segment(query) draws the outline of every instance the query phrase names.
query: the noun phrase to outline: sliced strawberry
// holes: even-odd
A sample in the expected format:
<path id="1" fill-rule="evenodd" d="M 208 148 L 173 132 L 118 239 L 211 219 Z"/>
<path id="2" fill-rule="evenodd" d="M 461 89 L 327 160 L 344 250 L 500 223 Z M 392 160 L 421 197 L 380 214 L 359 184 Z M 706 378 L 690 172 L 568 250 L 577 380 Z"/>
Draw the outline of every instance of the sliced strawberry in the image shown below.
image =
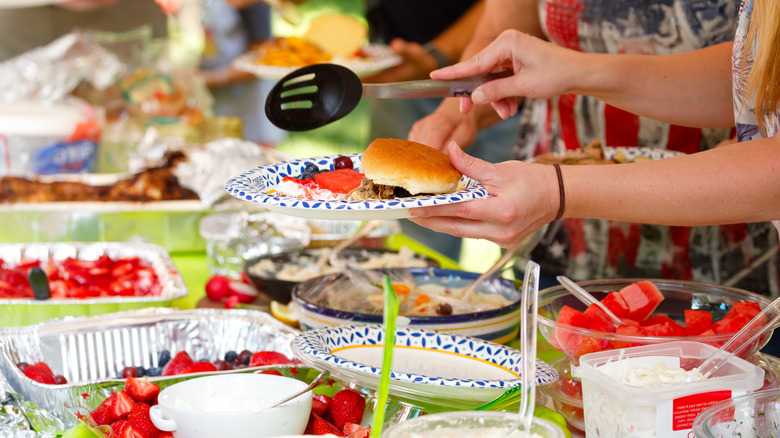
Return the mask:
<path id="1" fill-rule="evenodd" d="M 128 421 L 135 431 L 143 434 L 142 437 L 156 437 L 160 432 L 151 421 L 149 414 L 150 406 L 142 402 L 136 403 L 136 408 L 129 414 Z"/>
<path id="2" fill-rule="evenodd" d="M 119 390 L 114 394 L 112 403 L 111 404 L 110 414 L 112 421 L 126 419 L 136 403 L 127 392 L 123 390 Z"/>
<path id="3" fill-rule="evenodd" d="M 312 399 L 312 412 L 313 412 L 322 417 L 328 409 L 331 402 L 330 397 L 324 395 L 318 394 L 313 394 Z"/>
<path id="4" fill-rule="evenodd" d="M 161 375 L 165 376 L 181 374 L 195 362 L 192 359 L 186 351 L 181 351 L 174 356 L 163 368 Z"/>
<path id="5" fill-rule="evenodd" d="M 283 364 L 288 364 L 292 363 L 288 357 L 281 353 L 274 351 L 260 351 L 255 353 L 251 356 L 249 366 L 251 367 L 268 365 Z"/>
<path id="6" fill-rule="evenodd" d="M 342 429 L 344 436 L 348 436 L 351 438 L 368 438 L 370 433 L 370 427 L 363 426 L 359 424 L 351 423 L 345 423 Z M 359 433 L 355 433 L 359 431 Z"/>
<path id="7" fill-rule="evenodd" d="M 106 425 L 111 424 L 110 411 L 110 403 L 104 402 L 100 405 L 90 413 L 90 418 L 92 422 L 95 426 Z"/>
<path id="8" fill-rule="evenodd" d="M 196 373 L 207 372 L 211 372 L 218 371 L 217 367 L 213 363 L 206 361 L 199 361 L 190 366 L 184 370 L 182 374 Z"/>
<path id="9" fill-rule="evenodd" d="M 329 410 L 333 420 L 334 425 L 340 429 L 347 423 L 354 423 L 358 424 L 361 422 L 365 408 L 365 400 L 361 394 L 356 391 L 349 389 L 345 389 L 336 393 L 332 398 Z"/>
<path id="10" fill-rule="evenodd" d="M 317 415 L 312 413 L 312 429 L 311 433 L 314 435 L 323 435 L 332 434 L 340 437 L 344 436 L 341 430 L 331 423 L 321 417 Z"/>
<path id="11" fill-rule="evenodd" d="M 48 368 L 44 369 L 36 365 L 31 365 L 25 368 L 24 373 L 27 377 L 39 383 L 46 384 L 55 384 L 56 382 L 54 376 Z"/>
<path id="12" fill-rule="evenodd" d="M 160 391 L 160 388 L 157 384 L 130 376 L 126 378 L 125 391 L 137 402 L 146 402 L 144 403 L 154 404 Z"/>
<path id="13" fill-rule="evenodd" d="M 119 434 L 119 438 L 156 438 L 158 435 L 158 433 L 153 431 L 148 431 L 143 428 L 133 424 L 128 421 L 128 422 L 124 424 Z"/>
<path id="14" fill-rule="evenodd" d="M 113 434 L 119 436 L 120 432 L 124 426 L 127 422 L 127 420 L 118 420 L 111 423 L 110 424 Z"/>
<path id="15" fill-rule="evenodd" d="M 268 370 L 264 370 L 259 373 L 260 374 L 274 375 L 279 376 L 283 376 L 283 375 L 280 371 L 272 369 Z"/>

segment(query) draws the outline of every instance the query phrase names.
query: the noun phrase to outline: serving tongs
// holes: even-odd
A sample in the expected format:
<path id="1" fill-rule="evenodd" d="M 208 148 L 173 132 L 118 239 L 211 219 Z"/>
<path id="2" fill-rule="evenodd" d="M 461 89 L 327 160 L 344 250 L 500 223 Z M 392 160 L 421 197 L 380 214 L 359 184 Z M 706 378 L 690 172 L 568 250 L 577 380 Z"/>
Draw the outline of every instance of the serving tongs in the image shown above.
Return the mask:
<path id="1" fill-rule="evenodd" d="M 469 96 L 473 90 L 484 82 L 510 76 L 511 72 L 490 73 L 451 81 L 425 80 L 372 84 L 363 84 L 358 76 L 348 68 L 335 64 L 322 63 L 304 67 L 296 70 L 279 80 L 270 92 L 265 105 L 265 112 L 271 122 L 279 128 L 290 131 L 303 131 L 320 127 L 344 117 L 356 107 L 361 98 L 404 99 L 419 98 Z"/>

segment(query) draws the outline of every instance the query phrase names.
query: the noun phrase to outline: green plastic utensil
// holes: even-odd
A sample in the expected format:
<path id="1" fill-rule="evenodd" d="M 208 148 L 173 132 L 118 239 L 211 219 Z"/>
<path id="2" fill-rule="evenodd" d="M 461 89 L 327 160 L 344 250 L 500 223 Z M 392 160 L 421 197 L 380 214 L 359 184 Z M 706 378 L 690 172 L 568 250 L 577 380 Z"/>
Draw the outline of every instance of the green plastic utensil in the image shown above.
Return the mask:
<path id="1" fill-rule="evenodd" d="M 381 434 L 388 397 L 392 360 L 393 349 L 396 337 L 396 320 L 399 310 L 399 302 L 395 291 L 392 286 L 390 276 L 384 275 L 384 310 L 383 315 L 384 337 L 383 359 L 375 413 L 370 433 L 370 438 L 379 438 Z"/>

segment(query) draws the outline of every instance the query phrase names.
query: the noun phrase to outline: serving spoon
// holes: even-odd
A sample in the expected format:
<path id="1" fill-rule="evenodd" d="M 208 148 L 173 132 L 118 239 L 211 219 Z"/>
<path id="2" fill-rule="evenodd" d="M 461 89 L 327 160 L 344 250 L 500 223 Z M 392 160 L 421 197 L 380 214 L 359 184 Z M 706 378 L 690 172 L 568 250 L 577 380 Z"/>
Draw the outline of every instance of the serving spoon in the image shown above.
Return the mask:
<path id="1" fill-rule="evenodd" d="M 268 406 L 264 407 L 255 412 L 259 412 L 274 408 L 298 397 L 310 391 L 324 381 L 328 379 L 329 375 L 329 371 L 322 371 L 309 385 L 300 391 L 293 394 L 289 396 L 277 401 Z M 263 371 L 259 371 L 255 373 L 260 373 Z"/>
<path id="2" fill-rule="evenodd" d="M 275 126 L 288 131 L 305 131 L 320 127 L 342 118 L 351 112 L 363 97 L 378 98 L 415 98 L 468 96 L 479 85 L 487 81 L 510 76 L 511 72 L 492 73 L 475 76 L 454 81 L 424 80 L 377 84 L 363 84 L 358 76 L 348 68 L 335 64 L 324 63 L 307 66 L 293 71 L 277 82 L 268 95 L 265 105 L 265 112 L 268 118 Z"/>

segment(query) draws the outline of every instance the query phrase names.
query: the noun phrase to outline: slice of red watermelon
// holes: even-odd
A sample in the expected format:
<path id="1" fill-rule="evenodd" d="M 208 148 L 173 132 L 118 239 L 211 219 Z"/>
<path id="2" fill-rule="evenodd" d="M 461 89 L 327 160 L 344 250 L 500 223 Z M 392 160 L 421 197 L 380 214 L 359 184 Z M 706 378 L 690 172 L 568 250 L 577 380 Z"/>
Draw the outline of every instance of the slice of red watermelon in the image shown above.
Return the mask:
<path id="1" fill-rule="evenodd" d="M 313 176 L 314 182 L 321 188 L 332 191 L 330 192 L 345 194 L 359 186 L 364 176 L 363 174 L 353 169 L 348 169 L 344 168 L 320 173 Z"/>
<path id="2" fill-rule="evenodd" d="M 591 324 L 589 329 L 607 332 L 615 332 L 615 326 L 612 321 L 603 309 L 596 304 L 592 304 L 585 310 L 584 314 L 590 318 L 591 318 Z"/>
<path id="3" fill-rule="evenodd" d="M 712 328 L 712 315 L 710 311 L 691 309 L 684 310 L 685 326 L 686 332 L 688 336 L 696 336 L 701 334 Z"/>
<path id="4" fill-rule="evenodd" d="M 601 301 L 607 308 L 620 318 L 628 317 L 629 313 L 629 309 L 627 304 L 619 292 L 613 291 L 608 294 Z"/>
<path id="5" fill-rule="evenodd" d="M 663 300 L 664 296 L 656 286 L 651 281 L 643 280 L 629 285 L 621 289 L 619 293 L 625 301 L 629 309 L 628 317 L 635 320 L 641 321 L 649 317 Z"/>

